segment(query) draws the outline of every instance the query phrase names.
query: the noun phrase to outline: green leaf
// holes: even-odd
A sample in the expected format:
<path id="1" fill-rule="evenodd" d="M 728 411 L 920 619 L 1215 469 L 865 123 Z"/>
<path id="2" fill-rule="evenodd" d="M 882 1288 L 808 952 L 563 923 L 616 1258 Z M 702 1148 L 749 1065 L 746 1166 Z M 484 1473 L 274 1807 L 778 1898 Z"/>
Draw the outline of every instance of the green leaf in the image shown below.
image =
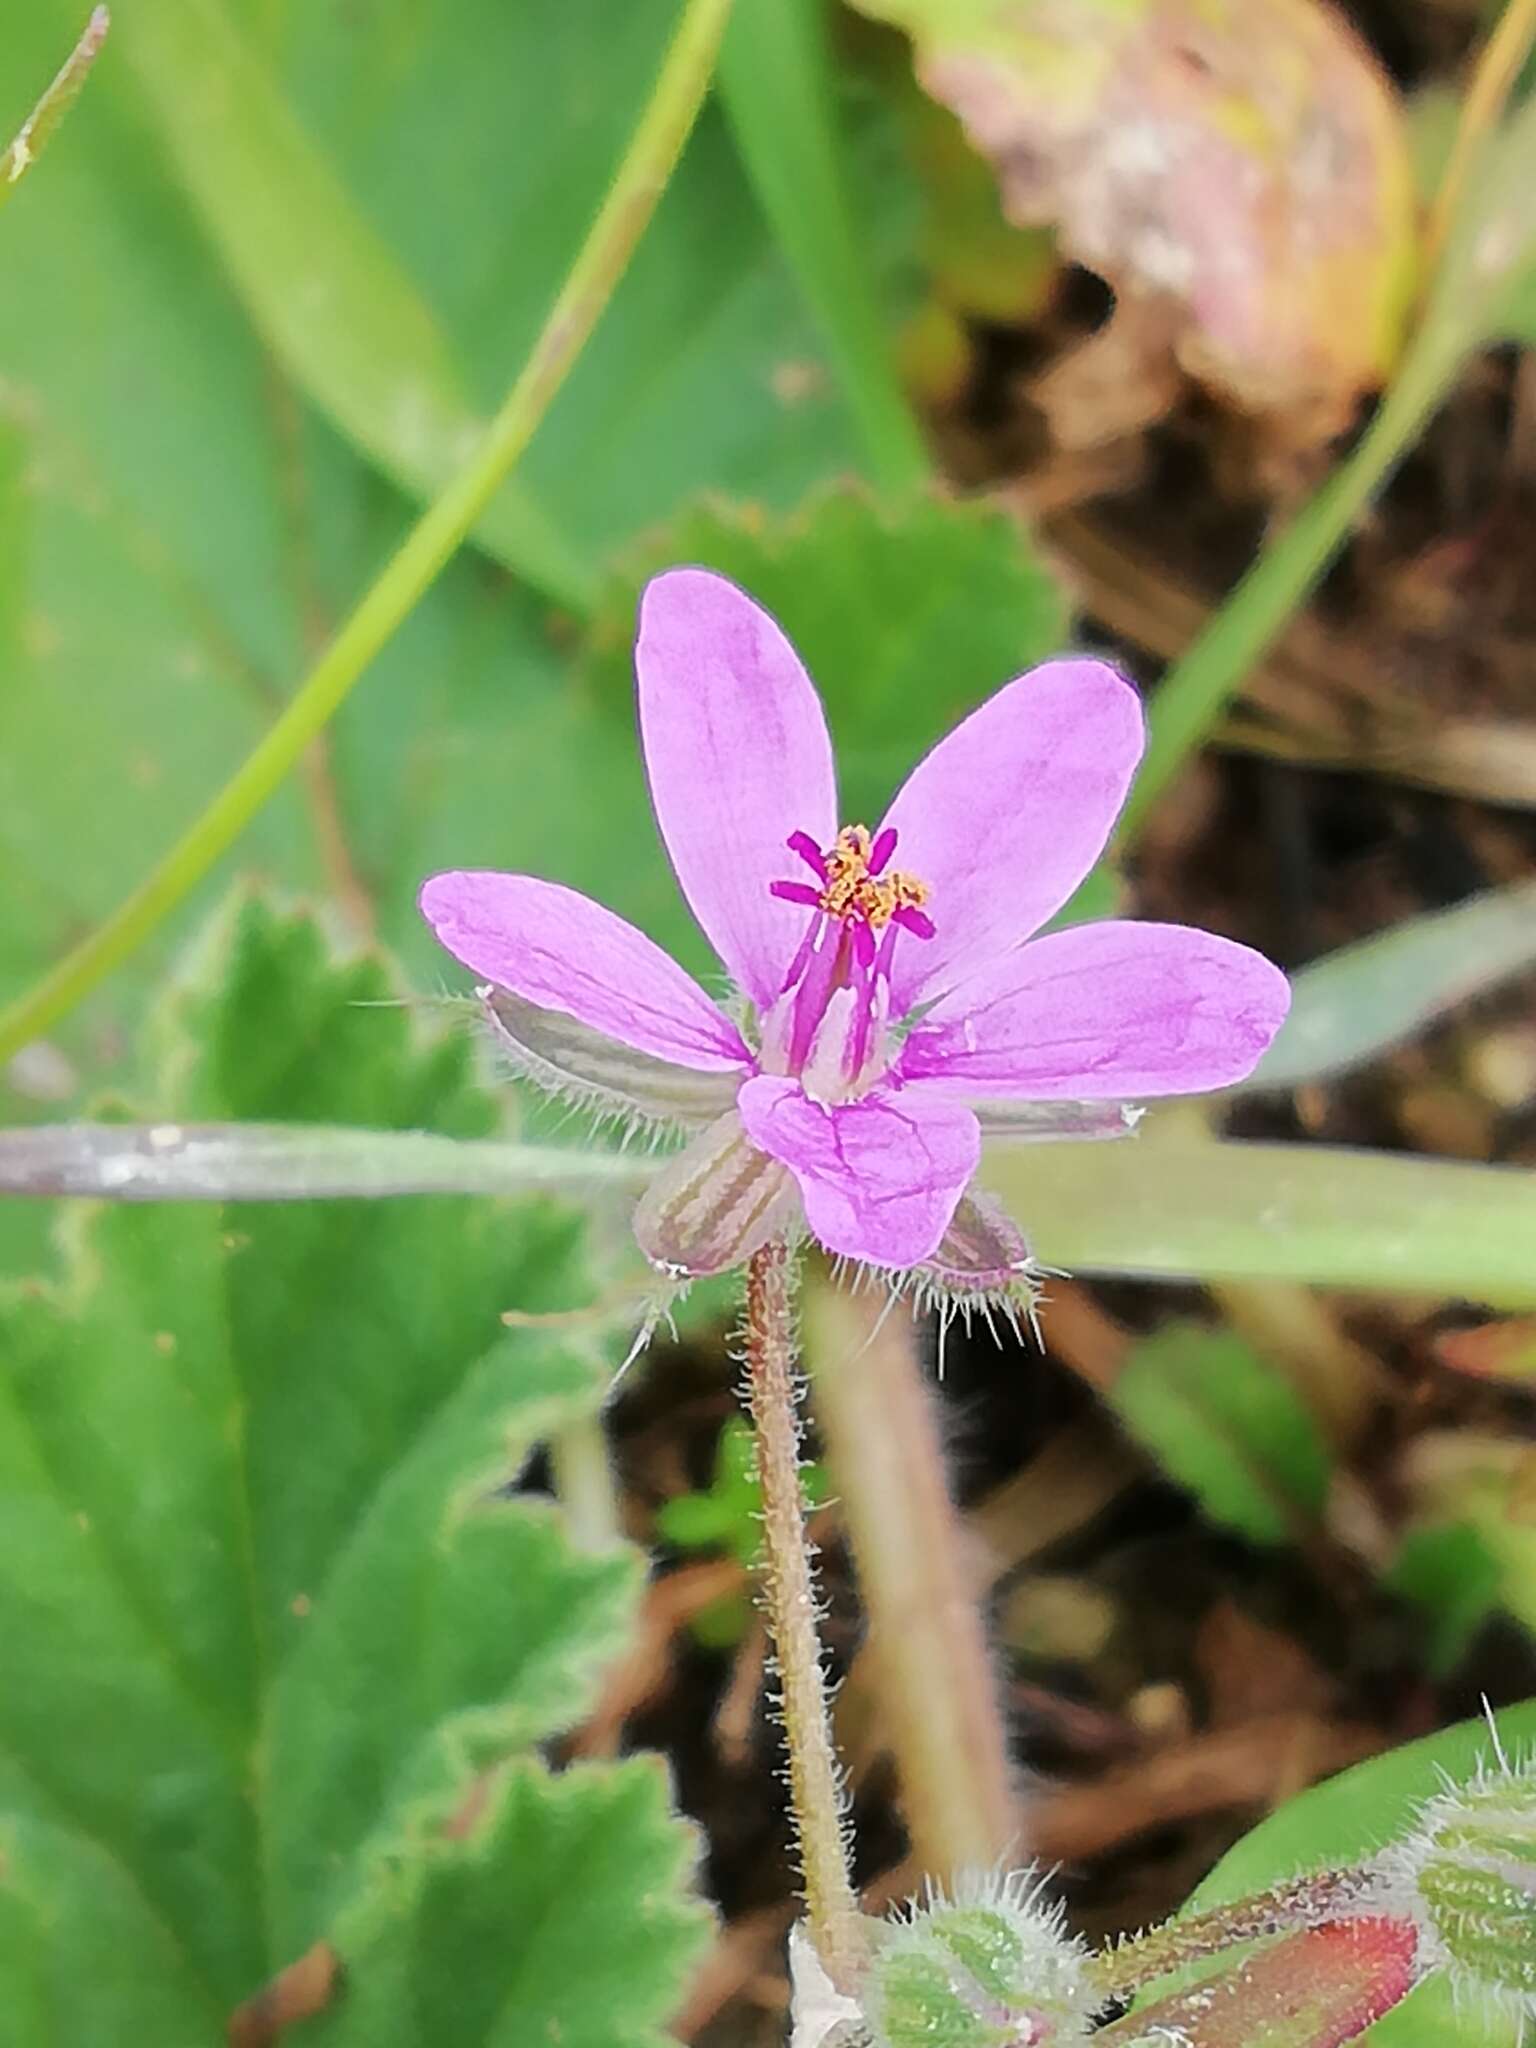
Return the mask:
<path id="1" fill-rule="evenodd" d="M 1135 1344 L 1109 1392 L 1115 1412 L 1171 1478 L 1194 1493 L 1209 1516 L 1259 1543 L 1281 1543 L 1295 1538 L 1316 1523 L 1328 1486 L 1330 1457 L 1314 1421 L 1289 1381 L 1233 1333 L 1178 1321 Z"/>
<path id="2" fill-rule="evenodd" d="M 257 54 L 245 43 L 220 0 L 150 0 L 123 10 L 122 45 L 178 172 L 258 330 L 301 389 L 401 487 L 429 498 L 454 475 L 484 424 L 468 400 L 455 349 L 399 260 L 357 207 Z M 482 539 L 501 561 L 558 599 L 583 604 L 589 595 L 591 568 L 516 478 L 506 485 L 482 523 Z"/>
<path id="3" fill-rule="evenodd" d="M 1453 1532 L 1474 1537 L 1483 1558 L 1474 1582 L 1486 1594 L 1491 1582 L 1494 1599 L 1527 1628 L 1536 1631 L 1536 1523 L 1529 1498 L 1533 1470 L 1529 1447 L 1518 1440 L 1483 1436 L 1467 1429 L 1450 1436 L 1436 1436 L 1419 1445 L 1408 1467 L 1419 1544 L 1433 1532 L 1450 1541 Z M 1408 1550 L 1407 1569 L 1424 1571 L 1423 1554 Z"/>
<path id="4" fill-rule="evenodd" d="M 1450 1672 L 1467 1649 L 1477 1628 L 1499 1604 L 1502 1578 L 1500 1567 L 1476 1526 L 1452 1523 L 1410 1528 L 1382 1582 L 1385 1587 L 1418 1604 L 1429 1615 L 1431 1626 L 1424 1656 L 1429 1670 L 1439 1677 Z"/>
<path id="5" fill-rule="evenodd" d="M 750 1568 L 760 1556 L 762 1502 L 751 1429 L 741 1418 L 731 1418 L 722 1428 L 717 1445 L 711 1487 L 706 1491 L 676 1495 L 657 1510 L 654 1527 L 662 1540 L 682 1549 L 723 1549 Z M 828 1485 L 821 1467 L 813 1461 L 801 1470 L 801 1492 L 808 1509 L 825 1499 Z"/>
<path id="6" fill-rule="evenodd" d="M 1252 1076 L 1233 1095 L 1287 1089 L 1358 1066 L 1413 1035 L 1445 1012 L 1527 969 L 1536 959 L 1536 883 L 1522 883 L 1471 898 L 1453 908 L 1409 920 L 1380 935 L 1335 952 L 1294 976 L 1292 1009 L 1280 1033 Z"/>
<path id="7" fill-rule="evenodd" d="M 1472 1720 L 1347 1771 L 1293 1799 L 1246 1836 L 1193 1895 L 1184 1910 L 1199 1911 L 1256 1892 L 1300 1871 L 1349 1865 L 1374 1852 L 1410 1825 L 1419 1806 L 1443 1789 L 1441 1775 L 1464 1780 L 1493 1755 L 1488 1723 Z M 1520 2020 L 1465 2002 L 1458 2010 L 1444 1981 L 1427 1984 L 1359 2038 L 1363 2048 L 1519 2048 Z M 1536 1701 L 1497 1714 L 1498 1737 L 1506 1750 L 1527 1751 L 1536 1735 Z"/>
<path id="8" fill-rule="evenodd" d="M 142 2038 L 181 2048 L 215 2039 L 231 2011 L 320 1939 L 340 1952 L 344 1989 L 316 2038 L 480 2044 L 514 2039 L 496 2005 L 517 1969 L 540 1981 L 547 2028 L 593 2044 L 648 2042 L 701 1930 L 679 1886 L 689 1838 L 664 1816 L 654 1769 L 591 1767 L 552 1780 L 528 1752 L 578 1718 L 632 1624 L 640 1571 L 631 1552 L 578 1552 L 551 1503 L 511 1491 L 534 1445 L 593 1409 L 601 1388 L 590 1357 L 501 1325 L 503 1309 L 565 1306 L 584 1291 L 579 1219 L 548 1199 L 114 1206 L 71 1211 L 59 1277 L 7 1288 L 0 1301 L 0 1629 L 12 1648 L 0 1709 L 0 1824 L 22 1877 L 0 1893 L 0 1944 L 36 1934 L 26 1981 L 36 2002 L 67 1976 L 71 2039 Z M 424 1034 L 376 959 L 333 960 L 315 923 L 238 897 L 154 1022 L 154 1104 L 167 1117 L 324 1117 L 482 1137 L 498 1121 L 458 1034 Z M 549 1976 L 537 1915 L 515 1920 L 506 1867 L 535 1869 L 555 1838 L 587 1844 L 556 1953 L 651 1950 L 631 2017 L 621 2005 L 598 2032 L 586 1973 Z M 80 1964 L 108 1940 L 80 1930 L 99 1898 L 102 1928 L 121 1937 L 116 1962 L 87 1975 Z M 414 1957 L 413 2005 L 391 1991 L 402 1947 Z M 424 2037 L 412 2011 L 442 2016 Z"/>
<path id="9" fill-rule="evenodd" d="M 436 476 L 450 380 L 472 419 L 486 413 L 523 357 L 596 208 L 676 18 L 670 0 L 501 7 L 496 0 L 377 0 L 364 34 L 337 8 L 241 7 L 200 0 L 188 27 L 176 0 L 136 0 L 122 59 L 106 60 L 67 142 L 6 221 L 6 286 L 0 301 L 0 479 L 20 482 L 0 591 L 0 849 L 18 904 L 0 924 L 0 993 L 15 993 L 116 902 L 264 732 L 322 641 L 399 539 L 409 511 L 374 465 L 407 454 Z M 593 577 L 607 548 L 658 522 L 701 487 L 784 505 L 857 459 L 799 295 L 771 243 L 719 115 L 707 115 L 589 354 L 529 454 L 526 483 Z M 520 782 L 540 796 L 522 848 L 570 845 L 589 791 L 600 812 L 605 753 L 628 769 L 633 727 L 593 740 L 543 611 L 473 554 L 452 570 L 372 670 L 335 733 L 335 777 L 283 792 L 240 845 L 241 862 L 292 887 L 341 889 L 335 831 L 387 937 L 412 929 L 413 849 L 434 840 L 454 862 L 515 824 Z M 7 19 L 4 80 L 33 93 L 79 26 L 65 0 L 46 0 Z M 66 1052 L 111 1042 L 168 953 L 153 949 L 64 1041 Z M 264 81 L 201 146 L 196 130 L 254 65 Z M 181 67 L 196 67 L 168 129 L 155 101 Z M 623 834 L 592 848 L 592 878 L 624 869 Z M 404 378 L 423 406 L 390 411 Z M 323 306 L 297 287 L 321 277 Z"/>
<path id="10" fill-rule="evenodd" d="M 1430 1296 L 1450 1294 L 1509 1308 L 1535 1303 L 1536 1172 L 1322 1146 L 1213 1140 L 1177 1110 L 1149 1116 L 1133 1137 L 1114 1144 L 991 1145 L 983 1160 L 983 1181 L 1003 1198 L 1044 1262 L 1074 1271 L 1214 1280 L 1289 1279 L 1327 1286 L 1381 1288 Z"/>
<path id="11" fill-rule="evenodd" d="M 687 1967 L 699 1952 L 702 1914 L 681 1902 L 691 1856 L 686 1834 L 669 1815 L 666 1776 L 653 1759 L 638 1759 L 601 1771 L 573 1771 L 556 1780 L 529 1764 L 515 1765 L 492 1785 L 483 1810 L 450 1847 L 442 1828 L 456 1813 L 449 1796 L 422 1798 L 410 1807 L 399 1831 L 377 1842 L 364 1889 L 338 1916 L 337 1940 L 350 1965 L 346 1996 L 335 2012 L 303 2035 L 321 2048 L 376 2048 L 385 2043 L 523 2048 L 534 2041 L 584 2048 L 661 2048 L 661 2025 L 676 2006 Z"/>

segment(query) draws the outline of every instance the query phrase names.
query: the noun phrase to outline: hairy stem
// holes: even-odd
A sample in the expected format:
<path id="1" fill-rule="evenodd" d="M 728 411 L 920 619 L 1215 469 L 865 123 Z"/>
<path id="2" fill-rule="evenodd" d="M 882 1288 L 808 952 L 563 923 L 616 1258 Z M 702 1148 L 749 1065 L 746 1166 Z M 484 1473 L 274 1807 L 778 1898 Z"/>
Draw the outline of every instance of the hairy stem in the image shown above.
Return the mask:
<path id="1" fill-rule="evenodd" d="M 692 127 L 711 75 L 730 0 L 688 0 L 651 97 L 612 185 L 524 366 L 474 454 L 410 532 L 270 729 L 198 819 L 118 908 L 31 990 L 0 1014 L 0 1061 L 8 1057 L 64 1015 L 147 938 L 225 852 L 281 784 L 465 539 L 528 445 L 610 299 L 661 196 Z"/>
<path id="2" fill-rule="evenodd" d="M 794 1253 L 779 1241 L 755 1252 L 747 1267 L 746 1332 L 747 1393 L 755 1432 L 762 1499 L 764 1565 L 762 1576 L 768 1623 L 778 1664 L 791 1798 L 811 1938 L 829 1976 L 840 1991 L 852 1991 L 860 1976 L 864 1958 L 862 1923 L 850 1875 L 839 1774 L 833 1747 L 811 1554 L 806 1535 L 800 1484 L 799 1380 L 794 1363 Z"/>
<path id="3" fill-rule="evenodd" d="M 1348 1868 L 1303 1875 L 1263 1892 L 1202 1913 L 1174 1920 L 1132 1937 L 1095 1956 L 1091 1968 L 1106 2000 L 1132 1997 L 1175 1970 L 1219 1956 L 1236 1947 L 1287 1933 L 1308 1930 L 1358 1915 L 1372 1875 L 1364 1869 Z"/>

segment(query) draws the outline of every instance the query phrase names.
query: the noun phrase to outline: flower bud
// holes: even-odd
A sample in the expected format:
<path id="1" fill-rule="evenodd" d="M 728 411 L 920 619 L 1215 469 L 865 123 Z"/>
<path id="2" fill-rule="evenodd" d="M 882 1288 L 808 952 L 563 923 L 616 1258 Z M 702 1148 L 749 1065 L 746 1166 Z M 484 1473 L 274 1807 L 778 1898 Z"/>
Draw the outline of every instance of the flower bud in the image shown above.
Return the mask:
<path id="1" fill-rule="evenodd" d="M 1057 2048 L 1087 2039 L 1099 1997 L 1089 1982 L 1084 1945 L 1064 1932 L 1061 1908 L 1042 1899 L 1039 1876 L 1029 1871 L 963 1881 L 952 1896 L 936 1889 L 904 1916 L 877 1929 L 874 1956 L 861 2000 L 871 2038 L 880 2048 Z"/>
<path id="2" fill-rule="evenodd" d="M 1413 1914 L 1424 1936 L 1424 1966 L 1444 1968 L 1462 1984 L 1484 1989 L 1536 2011 L 1536 1767 L 1510 1768 L 1501 1756 L 1496 1768 L 1480 1772 L 1469 1784 L 1448 1789 L 1424 1805 L 1413 1832 L 1383 1854 L 1376 1869 L 1379 1894 Z"/>

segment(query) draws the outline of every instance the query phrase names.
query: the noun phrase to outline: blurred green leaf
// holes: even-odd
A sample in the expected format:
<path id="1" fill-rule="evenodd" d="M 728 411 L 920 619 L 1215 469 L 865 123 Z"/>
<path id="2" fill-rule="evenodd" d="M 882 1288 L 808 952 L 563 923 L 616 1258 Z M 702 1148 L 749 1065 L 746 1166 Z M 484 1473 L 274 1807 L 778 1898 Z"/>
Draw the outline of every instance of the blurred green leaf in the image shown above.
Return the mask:
<path id="1" fill-rule="evenodd" d="M 1536 1303 L 1536 1172 L 1315 1145 L 1217 1141 L 1190 1127 L 1179 1111 L 1149 1115 L 1134 1137 L 1112 1144 L 991 1145 L 983 1160 L 983 1180 L 1001 1195 L 1045 1262 L 1075 1271 L 1216 1280 L 1291 1279 L 1324 1286 L 1381 1288 L 1424 1295 L 1449 1294 L 1511 1308 Z"/>
<path id="2" fill-rule="evenodd" d="M 1349 1865 L 1379 1848 L 1410 1824 L 1418 1807 L 1443 1789 L 1442 1776 L 1463 1780 L 1492 1757 L 1493 1743 L 1486 1722 L 1472 1721 L 1395 1750 L 1298 1795 L 1248 1834 L 1195 1892 L 1184 1910 L 1199 1911 L 1258 1891 L 1301 1871 Z M 1520 2048 L 1520 2017 L 1456 2000 L 1442 1979 L 1420 1988 L 1392 2013 L 1360 2036 L 1361 2048 Z M 1535 1700 L 1497 1713 L 1498 1737 L 1507 1750 L 1527 1751 L 1536 1737 Z"/>
<path id="3" fill-rule="evenodd" d="M 1536 1453 L 1518 1439 L 1486 1436 L 1465 1428 L 1453 1433 L 1434 1433 L 1420 1439 L 1411 1452 L 1406 1474 L 1412 1501 L 1419 1556 L 1407 1550 L 1407 1570 L 1424 1572 L 1422 1546 L 1432 1535 L 1464 1544 L 1469 1532 L 1484 1554 L 1476 1581 L 1485 1592 L 1491 1579 L 1495 1601 L 1527 1628 L 1536 1631 Z"/>
<path id="4" fill-rule="evenodd" d="M 998 508 L 930 498 L 889 510 L 855 489 L 819 493 L 789 520 L 772 521 L 730 508 L 698 507 L 628 556 L 593 622 L 587 672 L 593 689 L 628 718 L 632 691 L 629 658 L 637 593 L 648 575 L 674 562 L 697 562 L 734 578 L 779 620 L 800 652 L 826 703 L 838 757 L 844 816 L 874 819 L 918 758 L 962 716 L 1013 676 L 1063 647 L 1070 627 L 1065 592 L 1014 518 Z"/>
<path id="5" fill-rule="evenodd" d="M 1496 340 L 1529 342 L 1536 338 L 1536 226 L 1528 200 L 1536 169 L 1536 99 L 1519 104 L 1484 149 L 1449 232 L 1426 321 L 1439 349 L 1452 367 L 1468 349 Z"/>
<path id="6" fill-rule="evenodd" d="M 656 1760 L 640 1758 L 607 1769 L 570 1771 L 554 1779 L 532 1763 L 518 1763 L 489 1785 L 484 1807 L 450 1846 L 442 1827 L 454 1814 L 450 1791 L 413 1801 L 398 1832 L 377 1841 L 363 1884 L 337 1915 L 337 1942 L 348 1962 L 345 1996 L 335 2009 L 301 2036 L 321 2048 L 448 2048 L 457 2043 L 513 2048 L 548 2042 L 567 2048 L 663 2048 L 662 2024 L 676 2006 L 705 1930 L 704 1914 L 680 1901 L 691 1853 L 686 1831 L 669 1815 L 666 1775 Z"/>
<path id="7" fill-rule="evenodd" d="M 662 1504 L 655 1514 L 655 1530 L 663 1541 L 684 1550 L 723 1550 L 748 1567 L 756 1564 L 761 1548 L 761 1488 L 757 1477 L 754 1444 L 750 1426 L 738 1417 L 726 1421 L 718 1440 L 711 1484 L 708 1490 L 677 1495 Z M 801 1492 L 806 1508 L 814 1508 L 826 1498 L 827 1482 L 821 1467 L 812 1461 L 801 1469 Z"/>
<path id="8" fill-rule="evenodd" d="M 345 188 L 366 208 L 450 335 L 477 405 L 491 404 L 526 351 L 600 201 L 677 20 L 677 0 L 635 0 L 617 10 L 605 0 L 448 0 L 425 11 L 416 0 L 371 0 L 365 36 L 341 8 L 267 8 L 266 49 L 309 133 L 323 138 Z M 722 114 L 707 108 L 610 311 L 525 461 L 525 483 L 597 571 L 606 552 L 705 487 L 787 507 L 817 480 L 860 468 L 851 421 L 829 377 L 816 332 L 744 177 Z M 174 20 L 179 0 L 152 0 Z"/>
<path id="9" fill-rule="evenodd" d="M 1468 1647 L 1475 1632 L 1499 1604 L 1502 1572 L 1479 1531 L 1469 1524 L 1442 1524 L 1410 1528 L 1381 1583 L 1418 1605 L 1429 1616 L 1430 1628 L 1424 1652 L 1426 1667 L 1438 1677 L 1450 1672 Z"/>
<path id="10" fill-rule="evenodd" d="M 1256 1070 L 1232 1095 L 1289 1089 L 1360 1065 L 1408 1038 L 1447 1011 L 1536 964 L 1536 883 L 1527 882 L 1475 897 L 1450 909 L 1407 920 L 1385 933 L 1337 951 L 1293 976 L 1293 1005 L 1281 1032 Z"/>
<path id="11" fill-rule="evenodd" d="M 114 1207 L 72 1212 L 59 1278 L 9 1287 L 0 1299 L 0 1630 L 12 1648 L 0 1708 L 0 1827 L 8 1857 L 0 1951 L 26 1943 L 26 1994 L 63 2038 L 202 2048 L 238 2004 L 323 1938 L 339 1951 L 344 1985 L 315 2039 L 484 2044 L 527 2041 L 526 2013 L 568 2041 L 623 2048 L 653 2041 L 703 1930 L 679 1885 L 690 1851 L 652 1766 L 588 1767 L 552 1779 L 529 1752 L 577 1718 L 632 1624 L 640 1570 L 632 1553 L 578 1553 L 551 1504 L 510 1491 L 536 1443 L 597 1402 L 593 1361 L 500 1324 L 503 1308 L 565 1306 L 582 1283 L 578 1219 L 547 1200 Z M 422 1034 L 376 960 L 333 961 L 315 924 L 239 899 L 155 1021 L 159 1103 L 179 1116 L 324 1117 L 485 1136 L 497 1123 L 461 1037 Z M 580 1882 L 531 1912 L 508 1878 L 580 1863 Z M 566 1967 L 571 1953 L 612 1956 L 627 1995 L 598 1971 Z"/>
<path id="12" fill-rule="evenodd" d="M 454 347 L 398 259 L 361 212 L 219 0 L 145 0 L 123 10 L 122 45 L 177 171 L 259 332 L 297 385 L 389 475 L 409 491 L 430 498 L 458 471 L 484 424 L 467 399 Z M 553 597 L 581 605 L 590 593 L 592 569 L 517 479 L 506 484 L 481 524 L 483 542 L 499 559 Z"/>
<path id="13" fill-rule="evenodd" d="M 343 10 L 260 7 L 224 16 L 203 0 L 184 44 L 175 0 L 147 0 L 133 12 L 139 59 L 201 66 L 208 102 L 178 109 L 175 146 L 129 63 L 103 66 L 74 140 L 6 224 L 7 291 L 0 299 L 0 423 L 21 489 L 3 609 L 20 654 L 0 671 L 0 847 L 15 878 L 16 913 L 0 923 L 0 989 L 19 990 L 119 899 L 253 743 L 407 523 L 399 496 L 310 406 L 371 406 L 374 433 L 430 442 L 440 411 L 389 412 L 402 350 L 435 392 L 452 378 L 472 416 L 487 409 L 526 350 L 597 204 L 675 17 L 667 0 L 501 8 L 494 0 L 452 0 L 424 15 L 412 0 L 377 0 L 363 36 Z M 594 577 L 603 552 L 704 486 L 788 504 L 817 479 L 855 467 L 853 444 L 794 289 L 762 223 L 718 114 L 706 117 L 593 349 L 529 457 L 529 485 Z M 293 884 L 348 894 L 342 852 L 389 934 L 411 929 L 407 856 L 426 806 L 442 806 L 445 852 L 515 818 L 519 769 L 533 788 L 564 742 L 566 779 L 537 816 L 540 846 L 568 850 L 605 751 L 555 700 L 568 695 L 546 615 L 473 557 L 458 565 L 373 672 L 335 740 L 339 794 L 320 778 L 282 794 L 241 845 L 241 860 Z M 67 0 L 50 0 L 7 21 L 4 86 L 53 68 Z M 167 956 L 163 945 L 136 961 L 118 990 L 67 1036 L 100 1067 L 121 1013 Z M 265 82 L 222 121 L 214 88 L 230 46 Z M 258 335 L 240 292 L 281 293 Z M 266 350 L 280 313 L 297 386 Z M 397 855 L 394 829 L 403 785 L 413 816 Z M 195 214 L 171 165 L 180 161 L 201 198 Z M 626 767 L 633 741 L 614 735 L 607 752 Z M 242 250 L 233 291 L 219 252 Z M 201 151 L 192 128 L 205 117 L 218 128 Z M 597 846 L 590 866 L 606 873 L 614 848 Z M 374 370 L 357 370 L 360 324 Z M 296 287 L 321 275 L 323 304 Z"/>
<path id="14" fill-rule="evenodd" d="M 1328 1487 L 1331 1459 L 1317 1426 L 1289 1380 L 1233 1333 L 1180 1320 L 1135 1343 L 1108 1394 L 1116 1414 L 1167 1475 L 1195 1495 L 1210 1519 L 1230 1526 L 1254 1542 L 1273 1544 L 1294 1540 L 1316 1524 Z"/>

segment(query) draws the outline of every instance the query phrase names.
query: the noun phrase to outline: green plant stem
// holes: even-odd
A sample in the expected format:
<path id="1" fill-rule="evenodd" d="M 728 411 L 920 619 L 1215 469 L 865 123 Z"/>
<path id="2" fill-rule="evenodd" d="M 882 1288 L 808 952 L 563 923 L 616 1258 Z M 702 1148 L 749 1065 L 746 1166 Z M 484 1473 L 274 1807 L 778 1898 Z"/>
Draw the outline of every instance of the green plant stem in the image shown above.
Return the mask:
<path id="1" fill-rule="evenodd" d="M 1439 186 L 1424 240 L 1425 271 L 1431 276 L 1444 249 L 1482 149 L 1495 130 L 1536 36 L 1536 0 L 1509 0 L 1483 47 L 1464 99 L 1452 150 Z"/>
<path id="2" fill-rule="evenodd" d="M 280 786 L 309 742 L 319 734 L 461 544 L 524 452 L 612 295 L 677 163 L 708 85 L 731 0 L 688 0 L 644 114 L 593 226 L 515 383 L 468 464 L 425 512 L 321 657 L 276 722 L 200 817 L 114 913 L 25 995 L 0 1013 L 0 1061 L 8 1057 L 63 1016 L 144 941 L 211 868 Z"/>
<path id="3" fill-rule="evenodd" d="M 1284 1933 L 1303 1930 L 1359 1912 L 1372 1875 L 1362 1867 L 1306 1874 L 1247 1898 L 1195 1915 L 1174 1919 L 1095 1954 L 1089 1967 L 1106 2001 L 1132 1998 L 1160 1979 L 1191 1964 L 1211 1960 L 1232 1949 Z"/>
<path id="4" fill-rule="evenodd" d="M 861 1918 L 850 1875 L 840 1779 L 834 1752 L 818 1622 L 818 1606 L 800 1484 L 799 1384 L 795 1368 L 794 1255 L 782 1240 L 757 1251 L 748 1263 L 746 1285 L 746 1348 L 747 1394 L 755 1435 L 762 1498 L 763 1590 L 781 1687 L 781 1711 L 788 1756 L 791 1811 L 797 1837 L 810 1937 L 836 1989 L 851 1994 L 860 1979 L 865 1953 Z"/>
<path id="5" fill-rule="evenodd" d="M 912 1852 L 926 1876 L 943 1881 L 996 1866 L 1019 1854 L 1021 1813 L 981 1611 L 976 1550 L 951 1499 L 937 1417 L 916 1353 L 913 1320 L 903 1313 L 887 1314 L 883 1296 L 837 1288 L 820 1273 L 810 1280 L 806 1309 L 807 1348 L 827 1462 L 855 1554 L 877 1680 L 879 1712 L 897 1764 Z"/>
<path id="6" fill-rule="evenodd" d="M 1455 357 L 1449 359 L 1444 335 L 1438 323 L 1420 330 L 1404 358 L 1398 376 L 1356 448 L 1241 581 L 1205 629 L 1165 677 L 1150 706 L 1148 749 L 1119 826 L 1122 838 L 1130 838 L 1190 755 L 1213 731 L 1230 700 L 1322 574 L 1368 504 L 1402 458 L 1440 398 Z"/>
<path id="7" fill-rule="evenodd" d="M 74 49 L 9 146 L 0 155 L 0 207 L 6 203 L 22 179 L 35 164 L 52 133 L 69 112 L 105 42 L 111 24 L 107 7 L 98 5 Z"/>

